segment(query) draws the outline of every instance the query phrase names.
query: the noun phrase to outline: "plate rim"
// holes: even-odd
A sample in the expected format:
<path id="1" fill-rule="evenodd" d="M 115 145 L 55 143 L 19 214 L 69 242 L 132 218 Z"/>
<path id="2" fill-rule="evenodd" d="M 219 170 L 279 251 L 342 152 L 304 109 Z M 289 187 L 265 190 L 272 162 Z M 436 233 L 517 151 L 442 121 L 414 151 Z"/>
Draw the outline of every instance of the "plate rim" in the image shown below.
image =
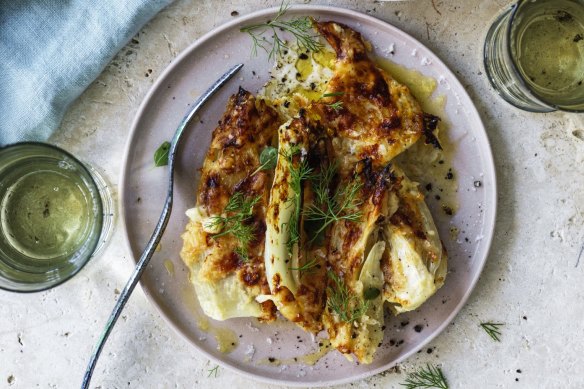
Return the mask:
<path id="1" fill-rule="evenodd" d="M 139 284 L 149 303 L 170 327 L 176 333 L 201 354 L 221 366 L 249 379 L 273 385 L 284 385 L 293 387 L 330 386 L 346 384 L 368 378 L 387 370 L 409 358 L 441 334 L 444 330 L 460 312 L 474 291 L 490 254 L 495 231 L 498 208 L 497 193 L 497 176 L 492 149 L 485 126 L 475 104 L 464 87 L 461 88 L 463 96 L 472 103 L 464 108 L 469 111 L 469 117 L 475 116 L 480 124 L 480 128 L 474 128 L 473 132 L 485 146 L 486 165 L 482 167 L 493 177 L 490 200 L 493 210 L 489 218 L 485 217 L 483 230 L 489 231 L 485 241 L 484 254 L 478 257 L 479 261 L 476 273 L 470 281 L 469 286 L 456 306 L 443 322 L 431 333 L 422 340 L 419 345 L 390 363 L 353 376 L 334 380 L 305 382 L 298 382 L 274 379 L 242 370 L 229 362 L 216 358 L 194 342 L 175 325 L 140 280 Z M 129 172 L 130 153 L 133 140 L 138 131 L 138 126 L 144 115 L 146 108 L 163 82 L 186 57 L 213 37 L 249 20 L 272 15 L 279 11 L 279 5 L 249 13 L 215 27 L 195 40 L 185 48 L 169 63 L 149 89 L 135 113 L 125 145 L 121 172 L 118 185 L 118 201 L 121 227 L 123 231 L 125 245 L 134 265 L 137 263 L 131 245 L 127 227 L 126 212 L 126 183 Z M 301 4 L 299 5 L 290 5 L 289 10 L 297 12 L 306 12 L 310 11 L 331 13 L 355 19 L 359 22 L 363 20 L 381 28 L 389 28 L 398 32 L 430 52 L 443 70 L 459 84 L 463 85 L 458 78 L 436 53 L 413 36 L 388 22 L 365 13 L 343 7 Z"/>

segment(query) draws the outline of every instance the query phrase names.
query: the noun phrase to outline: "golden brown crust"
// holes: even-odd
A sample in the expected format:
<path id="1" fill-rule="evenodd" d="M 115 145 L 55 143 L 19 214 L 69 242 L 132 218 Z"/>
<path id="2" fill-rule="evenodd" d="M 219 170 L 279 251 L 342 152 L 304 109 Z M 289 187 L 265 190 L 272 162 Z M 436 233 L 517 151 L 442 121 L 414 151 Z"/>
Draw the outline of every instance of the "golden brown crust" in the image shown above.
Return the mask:
<path id="1" fill-rule="evenodd" d="M 369 364 L 383 330 L 383 306 L 382 295 L 359 314 L 349 310 L 365 300 L 365 287 L 373 288 L 371 279 L 397 283 L 389 265 L 387 232 L 394 228 L 416 244 L 415 248 L 431 263 L 441 260 L 427 239 L 428 215 L 419 210 L 419 203 L 424 201 L 412 191 L 402 191 L 401 180 L 408 179 L 395 174 L 390 162 L 424 135 L 434 146 L 439 145 L 431 132 L 436 120 L 424 114 L 407 87 L 397 82 L 369 58 L 367 45 L 359 33 L 341 24 L 333 22 L 314 22 L 314 26 L 333 48 L 337 58 L 324 97 L 302 106 L 295 118 L 278 130 L 279 116 L 274 110 L 242 89 L 229 100 L 226 112 L 213 133 L 213 139 L 203 166 L 197 197 L 198 205 L 206 216 L 220 215 L 234 192 L 260 199 L 246 223 L 253 226 L 254 237 L 248 248 L 249 261 L 243 261 L 236 252 L 239 242 L 229 234 L 218 237 L 190 225 L 186 228 L 197 235 L 196 244 L 190 244 L 188 249 L 204 253 L 200 274 L 211 282 L 235 275 L 248 292 L 260 301 L 262 312 L 260 320 L 269 321 L 275 319 L 276 307 L 285 318 L 312 332 L 327 330 L 333 346 L 345 354 L 354 354 L 360 362 Z M 293 198 L 295 192 L 290 190 L 293 169 L 305 160 L 316 175 L 322 167 L 334 163 L 338 168 L 329 193 L 357 184 L 355 200 L 358 205 L 358 220 L 337 219 L 325 232 L 322 242 L 313 245 L 308 236 L 305 217 L 316 198 L 310 178 L 302 181 L 301 198 Z M 281 241 L 269 238 L 286 231 L 285 214 L 289 219 L 291 199 L 300 203 L 299 244 L 286 242 L 288 256 L 281 255 Z M 274 173 L 262 171 L 252 174 L 259 165 L 259 156 L 264 147 L 274 143 L 277 133 L 280 142 L 278 162 Z M 327 286 L 333 289 L 341 282 L 351 297 L 347 312 L 327 304 Z M 313 261 L 312 271 L 299 273 L 297 269 Z M 295 150 L 284 163 L 282 157 L 291 146 Z M 383 290 L 381 282 L 373 287 Z M 327 269 L 334 274 L 329 280 Z"/>
<path id="2" fill-rule="evenodd" d="M 203 164 L 198 192 L 198 206 L 206 216 L 221 215 L 231 196 L 238 191 L 247 197 L 254 198 L 259 196 L 260 200 L 253 208 L 253 215 L 246 223 L 253 226 L 254 236 L 248 248 L 248 260 L 244 260 L 234 251 L 240 244 L 230 233 L 216 238 L 201 229 L 195 231 L 200 235 L 199 242 L 205 242 L 196 250 L 207 253 L 201 268 L 201 274 L 210 281 L 221 279 L 236 273 L 240 281 L 256 295 L 269 293 L 263 257 L 265 233 L 265 209 L 267 205 L 271 181 L 271 174 L 265 171 L 254 172 L 260 164 L 259 155 L 264 148 L 272 144 L 279 122 L 278 114 L 262 100 L 257 100 L 248 92 L 240 88 L 239 92 L 230 98 L 225 112 L 217 127 L 213 132 L 211 144 Z M 275 319 L 275 308 L 271 302 L 262 303 L 263 320 Z"/>
<path id="3" fill-rule="evenodd" d="M 350 168 L 359 160 L 370 158 L 375 169 L 382 168 L 392 159 L 417 141 L 424 132 L 423 112 L 407 87 L 397 82 L 389 75 L 378 68 L 368 55 L 366 45 L 359 33 L 339 23 L 331 22 L 314 22 L 315 27 L 331 45 L 337 54 L 333 77 L 328 84 L 327 93 L 338 95 L 326 97 L 314 103 L 307 109 L 310 119 L 327 128 L 331 136 L 338 139 L 336 153 L 341 156 L 341 170 Z M 341 101 L 340 107 L 330 105 Z"/>
<path id="4" fill-rule="evenodd" d="M 359 276 L 369 249 L 379 238 L 381 226 L 387 222 L 387 198 L 395 178 L 391 173 L 389 162 L 417 141 L 424 134 L 424 114 L 407 87 L 397 82 L 388 74 L 378 68 L 368 55 L 368 49 L 361 34 L 339 23 L 331 22 L 314 22 L 315 28 L 331 45 L 337 56 L 333 71 L 333 76 L 327 85 L 327 96 L 305 108 L 311 125 L 324 128 L 332 140 L 333 150 L 332 156 L 339 164 L 340 178 L 339 187 L 344 187 L 357 180 L 362 186 L 357 195 L 362 215 L 359 221 L 342 220 L 333 224 L 328 249 L 328 266 L 343 282 L 351 293 L 358 293 Z M 327 308 L 322 316 L 333 345 L 341 352 L 348 354 L 354 353 L 361 361 L 365 356 L 354 335 L 353 323 L 342 322 Z"/>

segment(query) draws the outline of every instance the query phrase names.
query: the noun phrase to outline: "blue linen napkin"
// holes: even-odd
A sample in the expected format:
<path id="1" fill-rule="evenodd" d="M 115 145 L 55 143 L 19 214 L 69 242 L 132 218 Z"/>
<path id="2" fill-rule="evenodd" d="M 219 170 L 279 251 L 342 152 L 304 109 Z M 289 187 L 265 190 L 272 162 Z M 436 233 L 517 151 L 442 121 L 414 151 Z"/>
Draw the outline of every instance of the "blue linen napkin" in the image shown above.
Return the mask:
<path id="1" fill-rule="evenodd" d="M 97 77 L 112 58 L 143 25 L 172 0 L 0 0 L 0 145 L 28 140 L 45 141 L 59 125 L 68 106 Z"/>

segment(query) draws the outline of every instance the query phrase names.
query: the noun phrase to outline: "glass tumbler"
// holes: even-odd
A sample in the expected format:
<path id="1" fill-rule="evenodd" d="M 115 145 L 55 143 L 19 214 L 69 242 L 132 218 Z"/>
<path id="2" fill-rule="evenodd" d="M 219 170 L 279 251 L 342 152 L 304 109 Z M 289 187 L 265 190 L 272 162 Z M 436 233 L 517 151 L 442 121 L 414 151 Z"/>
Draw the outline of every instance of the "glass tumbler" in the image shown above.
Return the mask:
<path id="1" fill-rule="evenodd" d="M 0 148 L 0 288 L 20 292 L 33 292 L 50 288 L 67 280 L 79 271 L 103 244 L 111 229 L 113 213 L 110 193 L 102 178 L 67 152 L 49 144 L 24 142 Z"/>
<path id="2" fill-rule="evenodd" d="M 486 37 L 484 48 L 484 62 L 486 73 L 493 87 L 504 100 L 521 109 L 534 112 L 547 112 L 558 110 L 577 112 L 584 112 L 584 0 L 520 0 L 499 16 L 489 30 Z"/>

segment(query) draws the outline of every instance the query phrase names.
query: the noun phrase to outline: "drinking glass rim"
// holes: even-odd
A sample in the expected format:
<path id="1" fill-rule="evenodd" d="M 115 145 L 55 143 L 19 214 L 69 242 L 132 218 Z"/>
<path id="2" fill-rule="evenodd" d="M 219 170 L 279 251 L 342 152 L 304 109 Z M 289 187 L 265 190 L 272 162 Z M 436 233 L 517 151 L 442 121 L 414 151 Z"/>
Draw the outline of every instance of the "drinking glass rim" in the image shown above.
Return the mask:
<path id="1" fill-rule="evenodd" d="M 507 23 L 506 40 L 506 49 L 509 56 L 513 71 L 517 77 L 516 78 L 522 85 L 525 89 L 526 92 L 540 104 L 559 111 L 578 113 L 583 113 L 584 109 L 573 109 L 560 107 L 556 104 L 551 103 L 542 99 L 540 96 L 533 92 L 532 88 L 525 81 L 519 70 L 519 67 L 512 54 L 511 47 L 511 25 L 515 18 L 517 13 L 523 4 L 533 0 L 518 0 L 512 7 Z M 549 2 L 553 0 L 545 0 Z M 583 1 L 576 0 L 581 3 Z"/>
<path id="2" fill-rule="evenodd" d="M 23 141 L 19 142 L 13 143 L 0 147 L 0 156 L 3 151 L 16 147 L 23 146 L 38 146 L 47 148 L 58 152 L 69 158 L 85 172 L 89 178 L 91 187 L 93 186 L 97 194 L 96 198 L 99 208 L 98 212 L 103 214 L 103 202 L 100 194 L 99 187 L 91 172 L 84 163 L 67 151 L 59 147 L 46 142 L 36 141 Z M 92 257 L 99 244 L 99 242 L 103 233 L 103 216 L 99 223 L 100 236 L 96 241 L 95 245 L 89 252 L 89 253 L 73 271 L 57 281 L 52 283 L 47 283 L 47 285 L 42 287 L 30 289 L 21 289 L 4 286 L 0 284 L 0 290 L 4 290 L 9 292 L 24 293 L 31 294 L 45 291 L 56 287 L 64 283 L 80 272 L 87 264 Z M 24 285 L 26 283 L 20 283 Z"/>

